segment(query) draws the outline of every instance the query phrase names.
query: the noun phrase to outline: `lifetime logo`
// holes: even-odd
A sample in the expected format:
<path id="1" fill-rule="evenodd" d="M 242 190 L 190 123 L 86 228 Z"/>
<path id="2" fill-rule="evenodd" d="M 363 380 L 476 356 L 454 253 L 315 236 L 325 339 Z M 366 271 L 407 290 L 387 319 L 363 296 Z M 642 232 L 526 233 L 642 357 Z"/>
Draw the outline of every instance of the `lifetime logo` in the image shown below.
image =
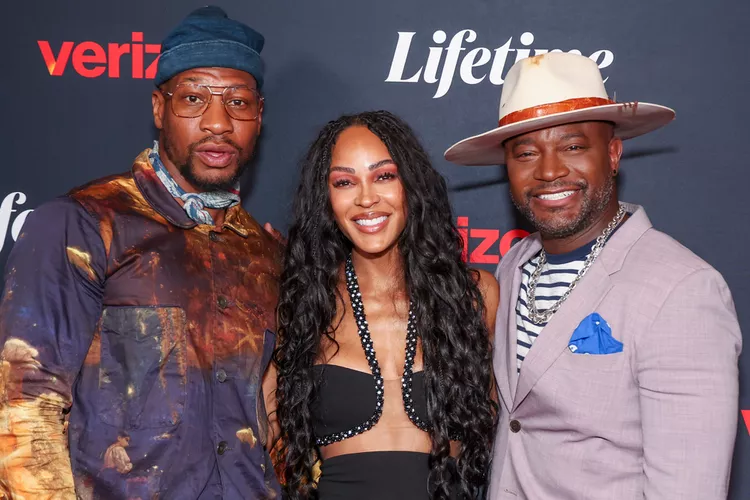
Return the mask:
<path id="1" fill-rule="evenodd" d="M 446 46 L 442 46 L 449 38 L 444 30 L 436 30 L 431 37 L 436 46 L 427 47 L 426 62 L 424 48 L 420 47 L 415 50 L 416 61 L 425 62 L 417 67 L 412 56 L 412 41 L 417 32 L 398 32 L 398 38 L 388 75 L 384 82 L 399 83 L 417 83 L 421 81 L 430 84 L 438 84 L 433 98 L 440 98 L 446 95 L 452 85 L 456 71 L 462 82 L 471 85 L 476 85 L 487 79 L 494 85 L 502 85 L 507 71 L 513 63 L 533 55 L 545 54 L 551 52 L 562 52 L 562 49 L 531 48 L 536 39 L 532 32 L 523 32 L 515 43 L 512 36 L 503 44 L 493 48 L 481 47 L 468 48 L 463 44 L 472 44 L 478 40 L 477 32 L 470 29 L 459 30 L 452 36 Z M 614 62 L 614 54 L 611 50 L 602 49 L 591 52 L 588 57 L 597 63 L 600 70 L 608 67 Z M 566 52 L 582 55 L 581 50 L 571 49 Z M 412 63 L 407 65 L 408 60 Z"/>
<path id="2" fill-rule="evenodd" d="M 156 75 L 158 58 L 161 48 L 160 44 L 144 44 L 143 32 L 132 32 L 131 43 L 107 43 L 106 48 L 95 41 L 86 41 L 78 43 L 70 41 L 64 41 L 55 55 L 49 41 L 41 40 L 37 42 L 48 71 L 51 76 L 64 76 L 70 62 L 75 72 L 86 78 L 96 78 L 105 75 L 110 78 L 120 78 L 123 56 L 130 56 L 130 76 L 135 79 L 153 79 Z"/>
<path id="3" fill-rule="evenodd" d="M 28 197 L 22 192 L 12 192 L 5 196 L 0 204 L 0 250 L 1 252 L 5 244 L 8 233 L 10 228 L 10 235 L 15 243 L 19 235 L 27 217 L 34 209 L 19 210 L 20 205 L 24 205 Z"/>

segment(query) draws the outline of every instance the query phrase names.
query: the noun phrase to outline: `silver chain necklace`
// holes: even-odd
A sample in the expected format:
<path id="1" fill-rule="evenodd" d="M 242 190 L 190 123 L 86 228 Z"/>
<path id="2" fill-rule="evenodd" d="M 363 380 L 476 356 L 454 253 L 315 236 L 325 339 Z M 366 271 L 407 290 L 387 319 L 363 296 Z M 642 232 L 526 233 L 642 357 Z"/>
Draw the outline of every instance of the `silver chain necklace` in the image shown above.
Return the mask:
<path id="1" fill-rule="evenodd" d="M 609 223 L 597 239 L 586 259 L 582 268 L 570 284 L 565 292 L 551 307 L 544 311 L 538 311 L 536 304 L 536 287 L 541 276 L 544 267 L 547 263 L 546 254 L 543 248 L 541 251 L 538 264 L 530 277 L 528 287 L 528 299 L 529 319 L 536 324 L 545 324 L 567 299 L 601 252 L 608 238 L 624 217 L 626 212 L 625 208 L 621 205 L 614 218 Z"/>

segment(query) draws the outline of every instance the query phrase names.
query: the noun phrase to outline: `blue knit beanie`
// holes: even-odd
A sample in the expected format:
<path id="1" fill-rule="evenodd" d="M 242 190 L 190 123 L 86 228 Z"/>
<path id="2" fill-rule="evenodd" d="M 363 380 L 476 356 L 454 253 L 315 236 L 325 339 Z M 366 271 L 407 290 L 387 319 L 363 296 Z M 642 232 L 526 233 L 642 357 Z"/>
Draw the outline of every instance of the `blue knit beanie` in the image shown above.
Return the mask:
<path id="1" fill-rule="evenodd" d="M 264 44 L 264 37 L 258 32 L 246 25 L 229 18 L 221 8 L 214 6 L 206 6 L 192 12 L 166 37 L 162 43 L 155 83 L 159 86 L 181 72 L 191 69 L 205 67 L 220 67 L 237 69 L 251 74 L 256 80 L 258 90 L 263 86 L 263 65 L 260 54 Z"/>

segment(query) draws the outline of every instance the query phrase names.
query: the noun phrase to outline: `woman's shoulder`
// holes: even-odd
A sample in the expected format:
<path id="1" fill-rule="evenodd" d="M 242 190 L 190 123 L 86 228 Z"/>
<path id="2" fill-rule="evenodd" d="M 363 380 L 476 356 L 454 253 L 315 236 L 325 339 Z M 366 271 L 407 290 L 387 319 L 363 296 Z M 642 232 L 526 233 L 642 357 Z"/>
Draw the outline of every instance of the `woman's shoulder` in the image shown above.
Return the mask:
<path id="1" fill-rule="evenodd" d="M 489 293 L 495 296 L 499 295 L 499 285 L 494 275 L 484 269 L 472 268 L 471 270 L 474 274 L 482 295 L 486 297 Z"/>
<path id="2" fill-rule="evenodd" d="M 476 280 L 483 299 L 485 320 L 491 338 L 493 336 L 494 330 L 496 312 L 499 304 L 499 285 L 494 275 L 487 271 L 480 269 L 471 268 Z"/>

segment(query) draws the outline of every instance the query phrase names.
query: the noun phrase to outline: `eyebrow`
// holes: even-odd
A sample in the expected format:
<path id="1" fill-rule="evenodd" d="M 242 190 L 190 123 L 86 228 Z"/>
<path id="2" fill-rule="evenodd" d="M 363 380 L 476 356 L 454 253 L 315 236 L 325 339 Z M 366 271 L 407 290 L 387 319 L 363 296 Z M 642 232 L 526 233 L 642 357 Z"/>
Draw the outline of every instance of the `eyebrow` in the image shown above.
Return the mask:
<path id="1" fill-rule="evenodd" d="M 381 160 L 368 166 L 368 170 L 371 171 L 375 170 L 383 166 L 390 164 L 396 164 L 392 159 L 388 158 L 388 159 Z M 336 166 L 332 166 L 330 170 L 333 171 L 340 171 L 352 174 L 356 173 L 355 169 L 350 167 Z"/>
<path id="2" fill-rule="evenodd" d="M 586 138 L 586 135 L 580 132 L 574 132 L 572 133 L 566 134 L 561 137 L 559 141 L 563 141 L 571 139 Z"/>
<path id="3" fill-rule="evenodd" d="M 514 148 L 518 146 L 529 145 L 533 145 L 535 141 L 533 139 L 529 138 L 522 138 L 524 139 L 519 139 L 511 143 L 511 148 Z"/>
<path id="4" fill-rule="evenodd" d="M 572 132 L 559 137 L 558 141 L 562 142 L 567 140 L 574 139 L 587 138 L 587 136 L 580 132 Z M 532 145 L 536 142 L 530 138 L 523 138 L 511 143 L 511 147 L 514 148 L 518 146 Z"/>
<path id="5" fill-rule="evenodd" d="M 254 88 L 248 83 L 244 82 L 240 82 L 234 83 L 227 85 L 220 85 L 216 84 L 206 83 L 206 78 L 198 76 L 188 76 L 181 79 L 179 83 L 195 83 L 204 85 L 210 87 L 243 87 Z"/>

